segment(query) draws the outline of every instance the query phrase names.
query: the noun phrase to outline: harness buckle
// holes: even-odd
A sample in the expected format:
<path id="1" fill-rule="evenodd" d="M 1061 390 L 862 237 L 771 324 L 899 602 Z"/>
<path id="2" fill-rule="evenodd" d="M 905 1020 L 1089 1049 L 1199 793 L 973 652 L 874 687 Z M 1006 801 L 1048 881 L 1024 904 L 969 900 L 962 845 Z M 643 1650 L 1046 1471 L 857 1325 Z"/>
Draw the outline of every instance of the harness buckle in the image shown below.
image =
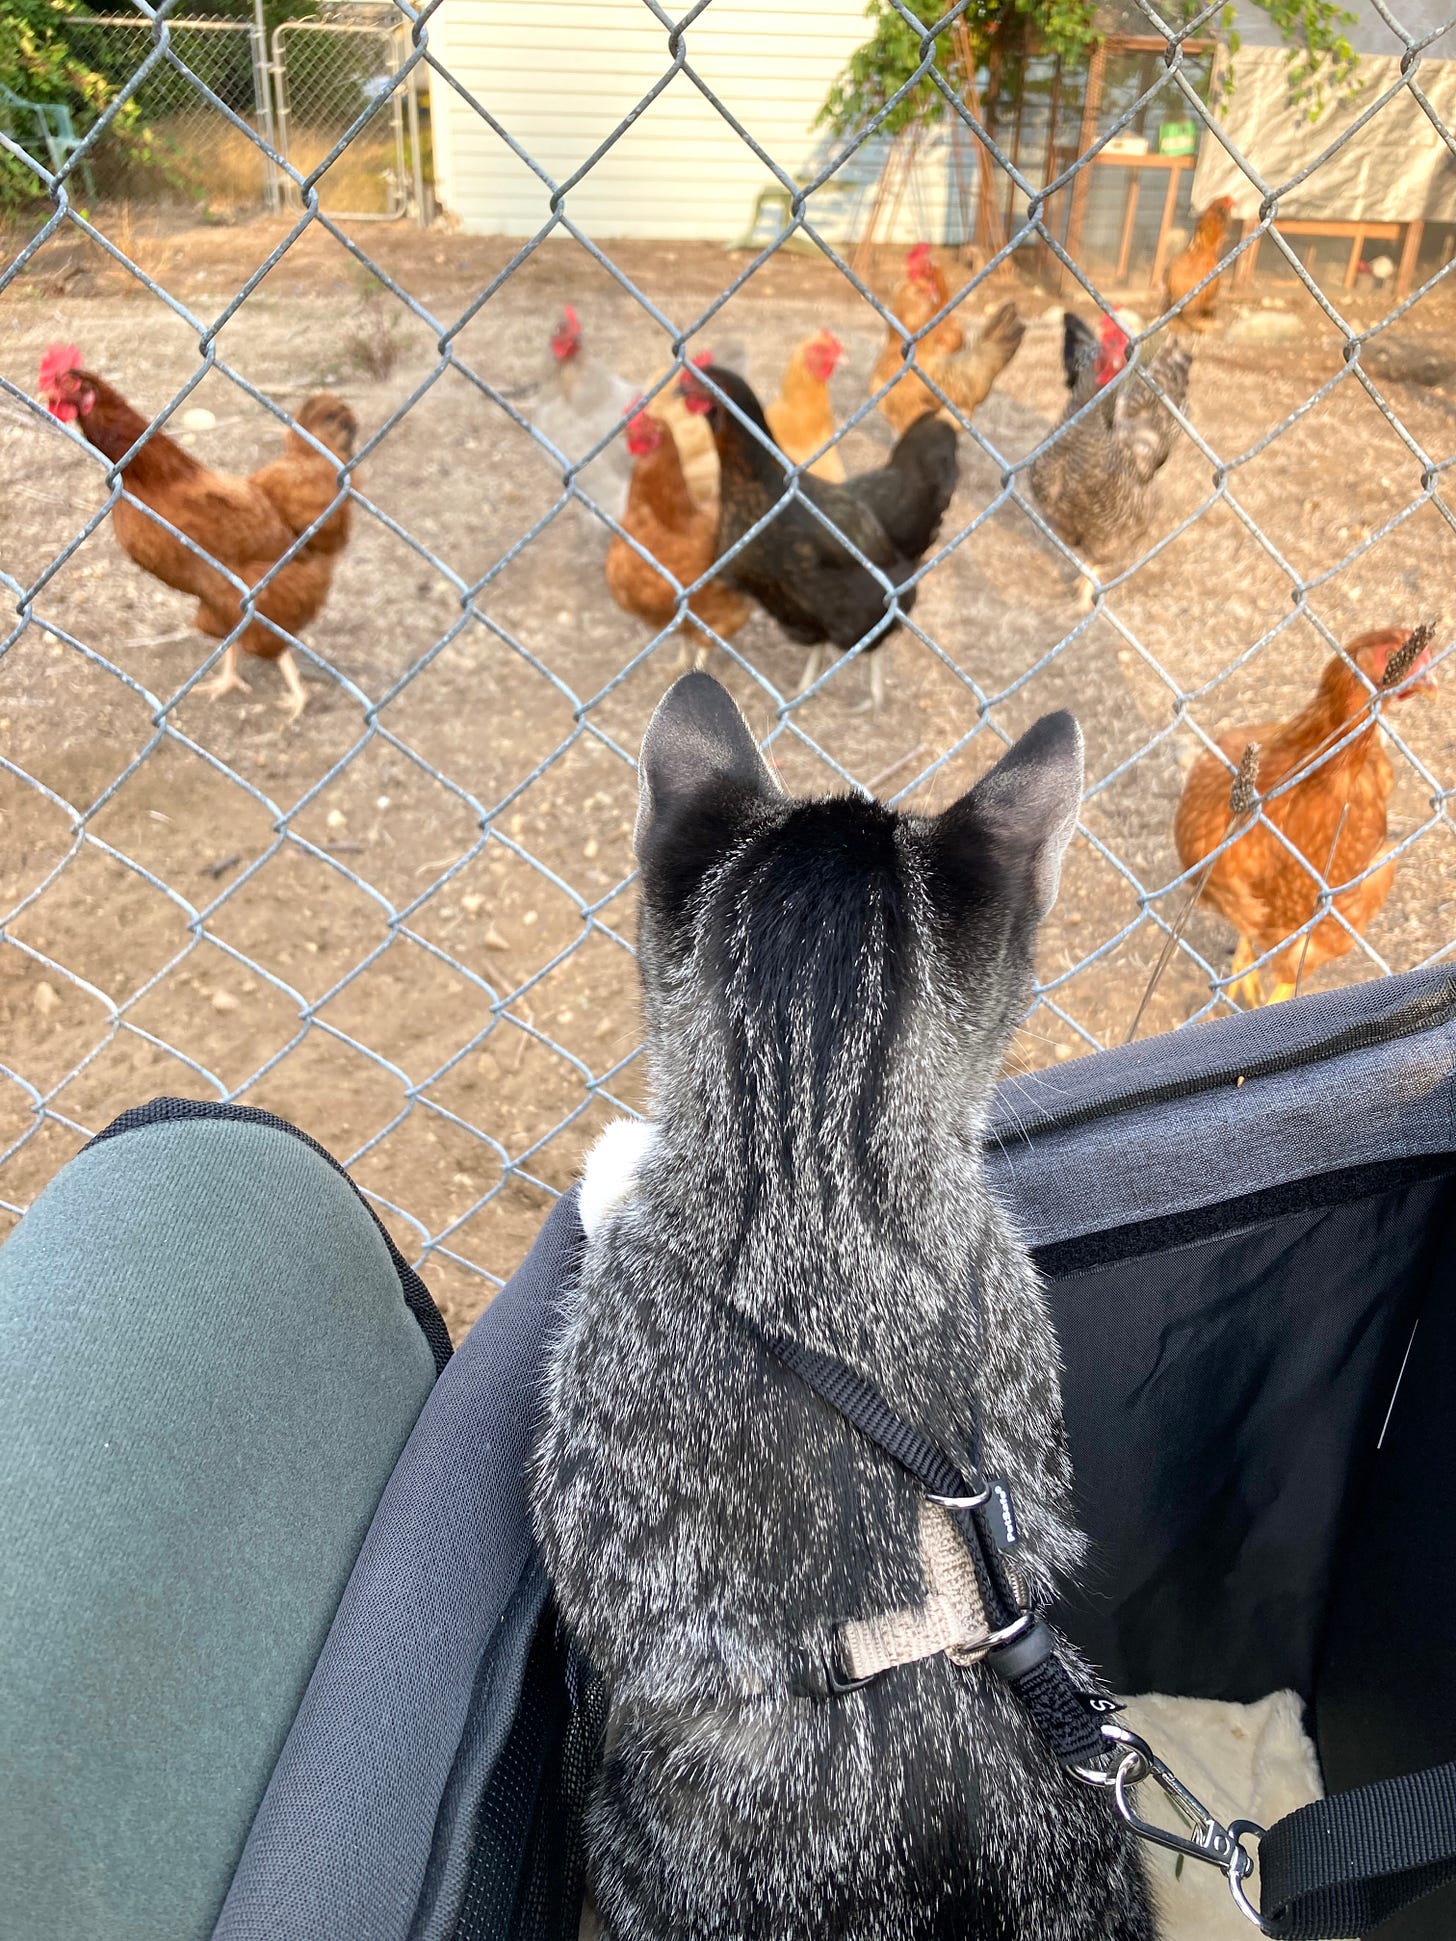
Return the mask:
<path id="1" fill-rule="evenodd" d="M 831 1631 L 831 1643 L 823 1661 L 829 1696 L 837 1697 L 858 1691 L 874 1682 L 882 1673 L 875 1670 L 864 1676 L 853 1677 L 844 1666 L 841 1657 L 840 1627 L 836 1624 Z"/>

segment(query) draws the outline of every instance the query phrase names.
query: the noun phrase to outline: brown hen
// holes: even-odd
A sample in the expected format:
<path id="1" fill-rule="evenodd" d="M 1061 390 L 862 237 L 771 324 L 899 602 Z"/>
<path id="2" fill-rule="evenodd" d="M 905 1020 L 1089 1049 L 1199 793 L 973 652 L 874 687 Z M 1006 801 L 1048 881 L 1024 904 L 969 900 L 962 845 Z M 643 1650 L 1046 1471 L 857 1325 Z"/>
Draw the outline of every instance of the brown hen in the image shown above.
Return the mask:
<path id="1" fill-rule="evenodd" d="M 1163 309 L 1170 308 L 1194 290 L 1215 267 L 1224 254 L 1233 207 L 1233 197 L 1223 195 L 1210 203 L 1200 217 L 1188 244 L 1166 271 L 1163 298 Z M 1187 305 L 1175 320 L 1187 329 L 1205 331 L 1213 327 L 1222 276 L 1216 276 Z"/>
<path id="2" fill-rule="evenodd" d="M 917 332 L 949 302 L 950 293 L 947 279 L 929 244 L 920 242 L 907 252 L 901 279 L 891 296 L 889 309 L 908 332 Z M 965 341 L 963 327 L 953 311 L 921 340 L 921 349 L 933 355 L 949 355 L 961 349 Z M 901 341 L 897 333 L 890 333 L 889 341 L 898 352 Z"/>
<path id="3" fill-rule="evenodd" d="M 1435 693 L 1434 683 L 1424 671 L 1429 663 L 1428 632 L 1390 628 L 1362 635 L 1328 664 L 1310 705 L 1288 720 L 1231 730 L 1216 739 L 1228 762 L 1208 752 L 1193 765 L 1175 819 L 1175 844 L 1184 870 L 1193 870 L 1216 849 L 1230 829 L 1229 776 L 1251 742 L 1259 745 L 1258 781 L 1263 816 L 1214 863 L 1201 892 L 1239 933 L 1229 996 L 1253 1005 L 1263 1001 L 1258 960 L 1274 952 L 1267 966 L 1275 981 L 1270 1002 L 1293 996 L 1301 974 L 1350 951 L 1355 937 L 1334 914 L 1324 916 L 1304 938 L 1298 931 L 1315 914 L 1321 882 L 1353 885 L 1333 898 L 1333 907 L 1356 932 L 1364 932 L 1389 895 L 1395 869 L 1394 860 L 1353 884 L 1383 852 L 1393 771 L 1381 742 L 1371 688 L 1351 667 L 1352 660 L 1390 708 L 1417 692 Z"/>
<path id="4" fill-rule="evenodd" d="M 698 505 L 687 484 L 677 443 L 659 416 L 643 411 L 628 420 L 627 444 L 634 461 L 622 526 L 682 586 L 692 585 L 714 562 L 719 507 Z M 606 585 L 619 606 L 657 629 L 669 626 L 677 613 L 677 593 L 671 581 L 651 566 L 621 537 L 613 536 L 605 561 Z M 715 579 L 691 594 L 688 613 L 723 640 L 744 624 L 751 609 L 746 598 Z M 696 646 L 685 645 L 684 659 L 706 660 L 711 639 L 684 620 Z"/>
<path id="5" fill-rule="evenodd" d="M 155 432 L 132 458 L 126 457 L 149 423 L 104 379 L 81 368 L 74 346 L 50 349 L 42 363 L 40 390 L 54 416 L 77 425 L 90 443 L 121 469 L 126 494 L 111 508 L 112 527 L 121 546 L 134 562 L 168 586 L 197 598 L 196 629 L 215 640 L 227 637 L 240 621 L 242 596 L 229 574 L 251 589 L 322 518 L 321 523 L 255 597 L 255 618 L 225 652 L 222 671 L 196 691 L 216 695 L 249 686 L 236 671 L 237 650 L 277 661 L 289 693 L 283 705 L 294 720 L 306 704 L 305 691 L 284 634 L 297 636 L 321 610 L 351 527 L 348 499 L 330 509 L 340 492 L 340 467 L 292 429 L 285 431 L 283 455 L 248 476 L 210 470 L 163 432 Z M 297 423 L 340 461 L 353 454 L 358 425 L 349 406 L 333 394 L 319 393 L 298 407 Z M 149 515 L 152 511 L 188 538 L 206 559 Z"/>
<path id="6" fill-rule="evenodd" d="M 982 405 L 1022 342 L 1026 327 L 1013 303 L 1006 302 L 990 315 L 971 342 L 949 352 L 933 348 L 940 326 L 917 344 L 914 356 L 920 371 L 930 378 L 963 418 L 968 418 Z M 877 406 L 898 433 L 902 433 L 923 415 L 945 410 L 941 400 L 916 371 L 903 367 L 905 347 L 897 335 L 891 333 L 870 376 L 872 394 L 901 374 Z"/>
<path id="7" fill-rule="evenodd" d="M 823 330 L 796 346 L 785 369 L 778 398 L 766 409 L 767 424 L 778 446 L 793 463 L 800 464 L 820 453 L 808 469 L 817 477 L 841 483 L 846 475 L 838 445 L 828 443 L 837 429 L 827 384 L 844 354 L 842 344 L 827 330 Z"/>

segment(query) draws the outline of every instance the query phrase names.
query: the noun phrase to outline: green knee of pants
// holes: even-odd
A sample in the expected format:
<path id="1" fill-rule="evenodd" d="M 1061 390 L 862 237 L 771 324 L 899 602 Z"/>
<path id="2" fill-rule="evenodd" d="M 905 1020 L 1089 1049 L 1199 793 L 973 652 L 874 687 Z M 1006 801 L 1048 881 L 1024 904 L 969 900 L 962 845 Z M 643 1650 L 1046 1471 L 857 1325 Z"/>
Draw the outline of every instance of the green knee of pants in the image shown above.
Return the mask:
<path id="1" fill-rule="evenodd" d="M 345 1179 L 293 1134 L 268 1125 L 196 1120 L 131 1129 L 84 1151 L 49 1187 L 0 1252 L 0 1925 L 16 1941 L 170 1941 L 209 1933 L 261 1795 L 387 1477 L 436 1375 L 433 1357 L 374 1222 Z"/>

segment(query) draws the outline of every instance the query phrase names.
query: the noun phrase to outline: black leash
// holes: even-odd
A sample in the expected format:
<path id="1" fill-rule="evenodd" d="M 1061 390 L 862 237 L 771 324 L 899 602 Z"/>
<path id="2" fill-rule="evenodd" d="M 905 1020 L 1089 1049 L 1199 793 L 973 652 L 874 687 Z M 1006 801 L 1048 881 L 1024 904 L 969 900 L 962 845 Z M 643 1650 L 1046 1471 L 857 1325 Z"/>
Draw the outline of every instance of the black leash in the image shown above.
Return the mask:
<path id="1" fill-rule="evenodd" d="M 1041 1617 L 1020 1602 L 1002 1562 L 1017 1540 L 1014 1512 L 1006 1485 L 995 1479 L 968 1477 L 938 1447 L 893 1409 L 874 1386 L 838 1359 L 759 1325 L 735 1307 L 730 1311 L 748 1334 L 944 1507 L 967 1546 L 993 1639 L 984 1661 L 1007 1685 L 1057 1760 L 1080 1781 L 1112 1792 L 1116 1812 L 1138 1837 L 1221 1868 L 1241 1911 L 1261 1932 L 1280 1941 L 1342 1941 L 1365 1932 L 1456 1876 L 1456 1762 L 1326 1798 L 1296 1810 L 1267 1830 L 1239 1819 L 1226 1826 L 1189 1791 L 1144 1741 L 1108 1717 L 1115 1704 L 1079 1690 L 1057 1654 L 1055 1637 Z M 1158 1785 L 1191 1830 L 1185 1835 L 1157 1826 L 1137 1813 L 1131 1791 L 1148 1779 Z M 1258 1839 L 1261 1911 L 1245 1892 L 1254 1862 L 1243 1842 Z M 871 1681 L 846 1679 L 830 1667 L 829 1690 L 837 1694 Z"/>
<path id="2" fill-rule="evenodd" d="M 1004 1681 L 1058 1761 L 1066 1767 L 1086 1766 L 1108 1755 L 1100 1721 L 1112 1704 L 1079 1691 L 1056 1653 L 1056 1639 L 1042 1617 L 1022 1604 L 1011 1584 L 1002 1560 L 1017 1540 L 1014 1510 L 1003 1482 L 968 1477 L 922 1433 L 893 1410 L 876 1388 L 838 1359 L 763 1328 L 735 1309 L 738 1322 L 816 1395 L 918 1482 L 927 1495 L 946 1510 L 967 1548 L 992 1636 L 984 1661 Z M 830 1667 L 830 1690 L 843 1693 L 859 1681 L 846 1680 Z"/>
<path id="3" fill-rule="evenodd" d="M 1338 1794 L 1296 1810 L 1270 1829 L 1259 1848 L 1263 1931 L 1284 1941 L 1324 1941 L 1325 1937 L 1362 1935 L 1413 1901 L 1456 1878 L 1456 1762 Z"/>

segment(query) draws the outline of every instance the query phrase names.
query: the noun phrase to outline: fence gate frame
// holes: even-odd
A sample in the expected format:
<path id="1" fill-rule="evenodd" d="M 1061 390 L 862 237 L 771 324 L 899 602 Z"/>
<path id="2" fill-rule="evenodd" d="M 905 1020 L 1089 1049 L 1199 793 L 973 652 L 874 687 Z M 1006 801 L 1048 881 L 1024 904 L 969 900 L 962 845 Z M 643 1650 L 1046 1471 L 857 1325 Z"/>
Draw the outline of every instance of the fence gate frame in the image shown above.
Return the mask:
<path id="1" fill-rule="evenodd" d="M 302 32 L 338 36 L 377 37 L 382 44 L 391 82 L 398 76 L 410 52 L 408 23 L 400 20 L 390 0 L 381 0 L 381 24 L 376 26 L 357 21 L 339 22 L 303 17 L 282 22 L 272 31 L 272 61 L 263 63 L 272 98 L 268 118 L 277 154 L 292 167 L 298 167 L 288 151 L 294 122 L 290 98 L 286 35 Z M 400 89 L 391 86 L 387 98 L 395 161 L 393 186 L 387 192 L 384 210 L 358 211 L 331 208 L 326 212 L 335 219 L 350 221 L 395 221 L 412 216 L 423 226 L 429 219 L 420 149 L 417 74 L 411 68 L 406 88 L 410 135 L 407 159 L 405 129 L 406 100 Z M 292 177 L 278 168 L 269 158 L 267 172 L 270 179 L 270 210 L 280 207 L 280 195 L 293 207 L 302 207 L 302 197 Z"/>
<path id="2" fill-rule="evenodd" d="M 261 12 L 256 20 L 183 16 L 171 18 L 170 26 L 177 31 L 229 34 L 247 37 L 252 78 L 254 118 L 258 135 L 266 146 L 262 153 L 262 196 L 264 209 L 271 214 L 279 214 L 282 204 L 278 170 L 271 154 L 276 148 L 273 103 L 270 82 L 266 31 L 259 23 Z M 83 12 L 67 17 L 73 25 L 125 31 L 146 36 L 151 29 L 146 15 L 103 12 Z"/>

